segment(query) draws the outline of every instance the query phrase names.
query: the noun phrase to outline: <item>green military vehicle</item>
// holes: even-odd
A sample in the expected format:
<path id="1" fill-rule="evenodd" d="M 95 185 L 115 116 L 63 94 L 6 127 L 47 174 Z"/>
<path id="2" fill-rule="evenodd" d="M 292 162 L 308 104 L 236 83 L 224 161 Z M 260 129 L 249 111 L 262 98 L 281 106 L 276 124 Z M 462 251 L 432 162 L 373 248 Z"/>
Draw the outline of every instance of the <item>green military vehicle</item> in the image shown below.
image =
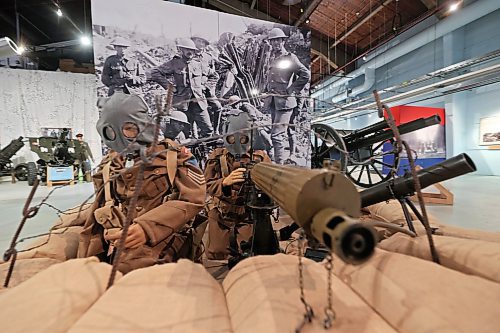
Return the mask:
<path id="1" fill-rule="evenodd" d="M 19 181 L 24 181 L 28 180 L 28 171 L 31 167 L 31 171 L 36 170 L 36 164 L 32 162 L 26 163 L 20 163 L 14 167 L 13 163 L 10 159 L 24 146 L 23 137 L 21 136 L 18 138 L 13 140 L 6 146 L 0 150 L 0 177 L 4 176 L 8 176 L 13 174 Z"/>
<path id="2" fill-rule="evenodd" d="M 47 167 L 56 167 L 73 166 L 75 179 L 78 178 L 79 167 L 85 176 L 86 181 L 91 181 L 91 167 L 88 159 L 93 157 L 89 146 L 86 142 L 68 138 L 69 131 L 65 129 L 60 133 L 59 137 L 51 137 L 47 136 L 41 137 L 32 137 L 28 138 L 31 150 L 38 155 L 39 159 L 36 160 L 36 169 L 28 168 L 28 181 L 29 185 L 33 185 L 35 177 L 38 173 L 42 182 L 47 182 Z M 33 177 L 33 171 L 35 174 Z"/>

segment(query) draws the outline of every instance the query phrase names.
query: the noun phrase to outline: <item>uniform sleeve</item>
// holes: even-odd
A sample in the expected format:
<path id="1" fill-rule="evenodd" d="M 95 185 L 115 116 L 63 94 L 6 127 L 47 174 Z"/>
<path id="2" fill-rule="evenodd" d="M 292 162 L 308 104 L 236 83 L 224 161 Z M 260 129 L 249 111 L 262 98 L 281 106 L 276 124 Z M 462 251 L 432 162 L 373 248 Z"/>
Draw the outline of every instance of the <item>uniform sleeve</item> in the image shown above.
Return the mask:
<path id="1" fill-rule="evenodd" d="M 112 82 L 111 83 L 111 79 L 110 62 L 108 57 L 105 62 L 103 67 L 103 71 L 101 76 L 101 80 L 104 85 L 108 87 L 111 86 Z"/>
<path id="2" fill-rule="evenodd" d="M 151 70 L 151 80 L 158 83 L 159 84 L 165 89 L 167 89 L 168 85 L 168 84 L 172 81 L 168 79 L 174 74 L 173 66 L 171 61 L 169 61 Z"/>
<path id="3" fill-rule="evenodd" d="M 294 73 L 297 77 L 297 78 L 287 90 L 290 94 L 294 93 L 295 94 L 299 94 L 309 81 L 311 76 L 310 72 L 307 67 L 304 66 L 298 58 L 294 55 L 292 55 L 292 60 L 294 64 Z"/>
<path id="4" fill-rule="evenodd" d="M 219 161 L 216 157 L 208 159 L 205 171 L 205 178 L 207 182 L 207 193 L 212 196 L 220 198 L 220 197 L 224 196 L 223 186 L 222 184 L 223 178 L 220 170 Z"/>
<path id="5" fill-rule="evenodd" d="M 182 229 L 203 207 L 205 202 L 206 186 L 204 177 L 202 171 L 194 165 L 187 163 L 178 166 L 177 172 L 174 183 L 179 192 L 177 200 L 169 200 L 159 206 L 136 218 L 134 222 L 139 224 L 144 230 L 149 240 L 149 245 L 154 246 L 174 233 Z"/>

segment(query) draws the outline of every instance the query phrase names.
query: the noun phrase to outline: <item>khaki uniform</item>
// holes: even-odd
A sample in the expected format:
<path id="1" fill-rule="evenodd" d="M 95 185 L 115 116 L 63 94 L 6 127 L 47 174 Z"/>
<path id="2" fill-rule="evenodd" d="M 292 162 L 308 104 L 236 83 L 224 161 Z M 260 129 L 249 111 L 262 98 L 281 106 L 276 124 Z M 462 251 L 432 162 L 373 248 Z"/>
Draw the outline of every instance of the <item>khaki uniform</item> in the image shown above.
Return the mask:
<path id="1" fill-rule="evenodd" d="M 203 67 L 207 69 L 211 75 L 206 77 L 207 78 L 203 80 L 204 84 L 204 93 L 207 99 L 207 102 L 210 109 L 209 112 L 214 130 L 215 130 L 215 134 L 219 134 L 220 118 L 222 106 L 216 95 L 216 89 L 217 83 L 220 77 L 216 70 L 216 58 L 208 52 L 203 51 L 199 57 L 199 58 L 202 63 Z"/>
<path id="2" fill-rule="evenodd" d="M 172 148 L 176 144 L 166 139 L 157 146 L 156 151 L 170 150 L 161 153 L 144 170 L 144 179 L 135 210 L 133 214 L 133 222 L 139 224 L 144 230 L 147 240 L 146 244 L 136 249 L 126 249 L 122 254 L 118 268 L 123 273 L 139 268 L 154 265 L 159 260 L 167 262 L 174 261 L 188 253 L 181 253 L 188 237 L 187 225 L 202 208 L 205 201 L 206 187 L 203 175 L 193 161 L 192 154 L 185 149 Z M 98 172 L 93 176 L 94 184 L 97 190 L 95 201 L 92 206 L 80 237 L 78 257 L 100 256 L 101 260 L 110 261 L 110 244 L 102 238 L 105 233 L 118 231 L 125 219 L 133 192 L 139 168 L 138 164 L 125 170 L 124 160 L 118 153 L 112 152 L 105 157 Z M 109 161 L 110 187 L 103 186 L 107 177 L 104 171 Z M 106 195 L 106 189 L 111 191 L 111 202 Z"/>
<path id="3" fill-rule="evenodd" d="M 119 57 L 116 55 L 112 55 L 107 58 L 103 67 L 102 77 L 101 79 L 103 84 L 109 88 L 108 92 L 108 96 L 112 96 L 115 91 L 121 91 L 128 94 L 142 94 L 141 86 L 146 82 L 146 76 L 142 67 L 138 61 L 134 59 L 126 57 Z"/>
<path id="4" fill-rule="evenodd" d="M 285 51 L 279 54 L 273 54 L 273 59 L 270 65 L 265 92 L 270 94 L 287 95 L 298 95 L 308 82 L 310 78 L 310 72 L 300 61 L 294 54 Z M 285 143 L 287 140 L 287 125 L 290 121 L 293 110 L 297 105 L 297 100 L 295 96 L 269 96 L 264 99 L 264 107 L 271 115 L 273 125 L 271 134 L 271 138 L 274 149 L 274 158 L 276 163 L 283 164 L 285 159 L 284 153 Z M 293 77 L 297 78 L 290 84 Z M 284 125 L 274 125 L 279 123 Z M 286 64 L 286 66 L 281 65 Z"/>
<path id="5" fill-rule="evenodd" d="M 240 167 L 242 163 L 246 163 L 250 162 L 250 156 L 245 153 L 240 161 L 235 162 L 231 154 L 224 148 L 217 148 L 210 155 L 205 170 L 205 177 L 207 181 L 207 192 L 211 196 L 213 201 L 208 213 L 208 221 L 209 239 L 206 251 L 207 258 L 212 259 L 227 259 L 229 252 L 230 239 L 232 232 L 236 231 L 237 235 L 236 239 L 239 247 L 242 241 L 248 241 L 252 234 L 253 228 L 247 211 L 246 211 L 244 194 L 240 192 L 243 183 L 241 183 L 226 187 L 222 186 L 223 179 L 227 177 L 232 171 Z M 267 154 L 263 151 L 254 151 L 254 161 L 261 162 L 269 162 L 271 161 Z"/>
<path id="6" fill-rule="evenodd" d="M 187 60 L 182 57 L 177 56 L 161 65 L 151 70 L 151 79 L 160 84 L 163 88 L 167 89 L 169 82 L 173 83 L 175 87 L 172 104 L 177 110 L 185 112 L 191 125 L 196 122 L 201 131 L 201 137 L 211 136 L 213 129 L 208 111 L 208 104 L 204 92 L 204 88 L 210 77 L 215 74 L 197 58 Z"/>

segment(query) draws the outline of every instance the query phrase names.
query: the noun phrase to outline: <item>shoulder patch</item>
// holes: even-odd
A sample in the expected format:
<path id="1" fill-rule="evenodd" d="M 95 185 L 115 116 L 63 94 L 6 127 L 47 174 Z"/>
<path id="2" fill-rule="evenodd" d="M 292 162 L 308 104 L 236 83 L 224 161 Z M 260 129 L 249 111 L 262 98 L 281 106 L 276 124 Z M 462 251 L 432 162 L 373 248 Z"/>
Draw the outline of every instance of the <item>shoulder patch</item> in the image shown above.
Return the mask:
<path id="1" fill-rule="evenodd" d="M 188 169 L 187 174 L 187 176 L 197 184 L 200 185 L 200 186 L 205 184 L 205 178 L 203 174 L 197 173 L 190 169 Z"/>

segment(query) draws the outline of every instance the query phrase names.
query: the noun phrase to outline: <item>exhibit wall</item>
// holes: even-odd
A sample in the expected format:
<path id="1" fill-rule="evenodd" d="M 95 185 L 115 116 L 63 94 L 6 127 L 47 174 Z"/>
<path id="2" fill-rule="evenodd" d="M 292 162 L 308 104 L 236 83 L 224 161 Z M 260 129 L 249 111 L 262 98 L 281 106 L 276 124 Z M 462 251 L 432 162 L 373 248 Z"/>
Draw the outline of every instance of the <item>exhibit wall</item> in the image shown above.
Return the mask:
<path id="1" fill-rule="evenodd" d="M 27 137 L 38 137 L 43 135 L 47 128 L 70 128 L 73 134 L 82 133 L 92 149 L 93 156 L 98 160 L 100 156 L 100 139 L 95 127 L 97 119 L 95 84 L 95 76 L 88 74 L 79 74 L 63 72 L 54 72 L 31 70 L 0 69 L 0 108 L 7 117 L 0 117 L 0 145 L 3 147 L 20 136 Z M 26 143 L 13 160 L 15 164 L 23 162 L 36 161 L 37 157 L 33 156 Z"/>
<path id="2" fill-rule="evenodd" d="M 117 91 L 141 95 L 149 106 L 151 115 L 155 114 L 155 95 L 164 94 L 168 80 L 175 85 L 173 107 L 187 116 L 192 128 L 183 133 L 186 139 L 201 138 L 224 132 L 225 116 L 236 109 L 245 110 L 243 103 L 249 103 L 255 110 L 251 118 L 259 125 L 260 148 L 268 151 L 273 159 L 276 149 L 285 149 L 285 164 L 308 165 L 310 160 L 309 130 L 310 126 L 309 88 L 310 64 L 310 31 L 298 28 L 159 0 L 113 0 L 101 1 L 93 0 L 92 5 L 93 37 L 95 64 L 97 79 L 97 92 L 99 96 L 109 96 Z M 284 36 L 284 53 L 275 52 L 269 38 Z M 272 122 L 293 124 L 297 127 L 281 128 L 282 133 L 271 133 Z M 292 111 L 291 115 L 285 119 L 284 112 L 278 112 L 272 120 L 272 98 L 280 111 Z M 288 60 L 277 67 L 272 66 L 283 54 L 288 55 Z M 196 54 L 187 60 L 185 50 L 191 50 Z M 266 92 L 285 96 L 283 97 L 264 97 Z M 276 80 L 280 80 L 280 91 L 276 91 Z M 236 95 L 241 99 L 240 103 L 233 104 Z M 268 85 L 273 74 L 275 86 Z M 201 88 L 198 80 L 201 76 Z"/>

